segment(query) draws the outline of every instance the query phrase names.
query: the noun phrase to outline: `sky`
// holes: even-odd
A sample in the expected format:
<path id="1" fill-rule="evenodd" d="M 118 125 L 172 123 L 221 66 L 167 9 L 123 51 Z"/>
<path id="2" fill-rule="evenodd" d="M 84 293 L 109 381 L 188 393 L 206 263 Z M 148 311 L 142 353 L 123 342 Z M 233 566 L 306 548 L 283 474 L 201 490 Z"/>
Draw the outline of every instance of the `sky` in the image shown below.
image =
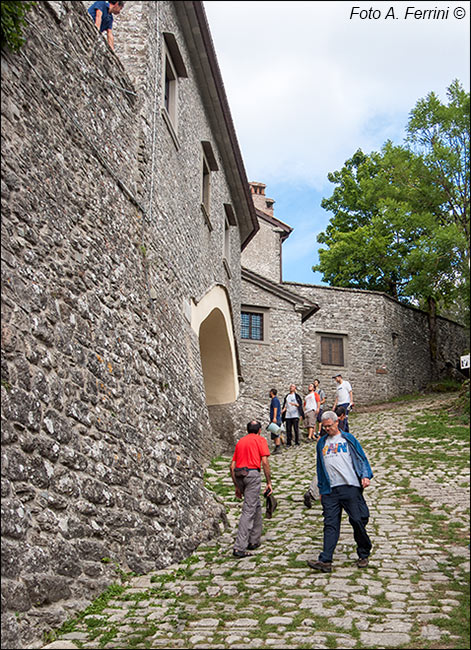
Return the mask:
<path id="1" fill-rule="evenodd" d="M 410 112 L 419 100 L 432 91 L 446 102 L 446 88 L 457 78 L 469 92 L 470 6 L 468 2 L 392 2 L 232 1 L 206 0 L 204 5 L 249 181 L 266 183 L 266 196 L 275 200 L 275 216 L 295 229 L 283 245 L 283 280 L 323 285 L 321 273 L 311 271 L 318 260 L 317 235 L 325 229 L 332 215 L 320 206 L 322 198 L 331 196 L 334 186 L 328 181 L 327 174 L 341 168 L 359 147 L 365 152 L 378 151 L 389 138 L 396 144 L 402 143 Z"/>

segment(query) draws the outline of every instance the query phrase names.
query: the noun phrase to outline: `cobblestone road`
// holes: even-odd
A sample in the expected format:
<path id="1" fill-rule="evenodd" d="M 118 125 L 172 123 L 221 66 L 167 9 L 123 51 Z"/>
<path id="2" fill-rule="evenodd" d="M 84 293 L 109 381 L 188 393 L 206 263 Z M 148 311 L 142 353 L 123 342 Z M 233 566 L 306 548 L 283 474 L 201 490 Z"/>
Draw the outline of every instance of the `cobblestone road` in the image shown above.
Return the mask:
<path id="1" fill-rule="evenodd" d="M 317 574 L 306 565 L 307 558 L 316 558 L 322 544 L 322 519 L 319 501 L 307 510 L 302 500 L 314 471 L 315 444 L 307 443 L 271 458 L 275 492 L 279 505 L 273 519 L 265 521 L 262 545 L 250 559 L 235 559 L 230 555 L 241 505 L 234 499 L 228 472 L 229 458 L 218 459 L 208 472 L 208 479 L 229 506 L 227 531 L 211 544 L 199 548 L 187 561 L 143 577 L 134 577 L 123 592 L 110 599 L 102 612 L 85 616 L 73 630 L 45 647 L 50 649 L 85 648 L 346 648 L 453 647 L 454 637 L 447 624 L 455 614 L 461 587 L 469 570 L 469 465 L 450 464 L 450 457 L 433 451 L 440 448 L 429 444 L 426 434 L 418 432 L 415 438 L 405 434 L 408 424 L 446 398 L 433 397 L 382 412 L 356 414 L 351 427 L 368 454 L 375 476 L 365 495 L 372 514 L 368 529 L 374 545 L 368 569 L 358 569 L 351 528 L 345 516 L 331 574 Z M 434 524 L 444 520 L 456 530 L 455 540 L 445 545 L 435 534 Z M 416 445 L 430 448 L 426 466 L 417 462 Z M 461 456 L 460 444 L 467 449 L 470 440 L 454 443 L 457 457 Z M 424 519 L 424 507 L 431 517 Z"/>

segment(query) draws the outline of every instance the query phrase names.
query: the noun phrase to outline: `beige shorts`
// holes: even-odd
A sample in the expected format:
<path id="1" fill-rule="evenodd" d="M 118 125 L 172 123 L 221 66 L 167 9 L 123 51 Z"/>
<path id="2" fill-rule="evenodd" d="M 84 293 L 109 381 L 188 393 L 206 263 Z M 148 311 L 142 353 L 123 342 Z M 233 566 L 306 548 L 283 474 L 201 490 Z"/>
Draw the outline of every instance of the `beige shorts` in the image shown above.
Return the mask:
<path id="1" fill-rule="evenodd" d="M 316 424 L 317 419 L 316 418 L 316 411 L 312 410 L 305 412 L 304 419 L 304 426 L 308 428 L 314 428 Z"/>

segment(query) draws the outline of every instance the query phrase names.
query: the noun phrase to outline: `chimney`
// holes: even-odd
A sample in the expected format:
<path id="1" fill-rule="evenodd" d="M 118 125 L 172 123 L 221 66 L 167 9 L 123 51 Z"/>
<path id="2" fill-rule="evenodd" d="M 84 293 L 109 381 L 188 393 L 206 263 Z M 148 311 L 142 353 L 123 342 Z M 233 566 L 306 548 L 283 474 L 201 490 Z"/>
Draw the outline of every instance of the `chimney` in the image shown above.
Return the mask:
<path id="1" fill-rule="evenodd" d="M 274 216 L 274 208 L 273 208 L 275 201 L 265 196 L 265 191 L 266 185 L 262 183 L 256 182 L 250 182 L 249 184 L 252 195 L 253 202 L 256 208 L 264 212 L 270 216 Z"/>

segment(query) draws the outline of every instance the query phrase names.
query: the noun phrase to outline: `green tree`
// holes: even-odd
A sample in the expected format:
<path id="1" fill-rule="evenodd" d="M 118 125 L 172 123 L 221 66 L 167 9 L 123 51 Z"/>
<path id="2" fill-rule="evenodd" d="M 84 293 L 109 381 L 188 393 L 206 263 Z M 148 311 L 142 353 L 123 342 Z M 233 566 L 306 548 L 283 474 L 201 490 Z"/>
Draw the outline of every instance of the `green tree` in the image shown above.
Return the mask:
<path id="1" fill-rule="evenodd" d="M 387 142 L 380 151 L 366 155 L 359 149 L 342 169 L 327 176 L 336 186 L 331 197 L 322 201 L 322 207 L 332 212 L 333 216 L 325 232 L 319 234 L 318 241 L 329 247 L 319 251 L 320 263 L 313 269 L 323 272 L 323 279 L 333 285 L 383 291 L 396 298 L 407 302 L 417 297 L 410 290 L 411 275 L 417 273 L 417 268 L 410 269 L 409 256 L 422 238 L 429 238 L 434 231 L 436 214 L 441 198 L 440 192 L 432 187 L 430 191 L 424 191 L 428 175 L 428 171 L 421 158 L 403 147 L 394 146 L 391 142 Z"/>
<path id="2" fill-rule="evenodd" d="M 1 5 L 1 48 L 7 48 L 14 52 L 18 52 L 25 40 L 22 31 L 23 27 L 27 24 L 25 18 L 26 14 L 36 2 L 32 1 L 2 0 Z"/>
<path id="3" fill-rule="evenodd" d="M 331 197 L 323 199 L 321 206 L 334 214 L 328 226 L 318 237 L 318 242 L 327 246 L 319 251 L 319 263 L 312 270 L 322 272 L 324 281 L 332 285 L 383 291 L 399 300 L 412 303 L 426 309 L 429 315 L 431 361 L 436 361 L 436 313 L 461 313 L 462 319 L 469 323 L 469 96 L 456 80 L 447 90 L 448 104 L 442 104 L 433 93 L 418 102 L 410 115 L 407 141 L 399 147 L 387 141 L 380 151 L 366 155 L 359 149 L 341 170 L 329 174 L 328 178 L 335 186 Z"/>
<path id="4" fill-rule="evenodd" d="M 440 210 L 436 220 L 443 230 L 440 234 L 440 243 L 447 239 L 454 252 L 452 275 L 454 279 L 453 286 L 450 290 L 457 300 L 465 316 L 465 321 L 469 326 L 470 263 L 470 94 L 465 91 L 458 80 L 454 80 L 447 90 L 448 103 L 442 103 L 433 92 L 418 101 L 411 113 L 407 129 L 407 146 L 422 157 L 429 171 L 431 184 L 441 192 Z"/>

